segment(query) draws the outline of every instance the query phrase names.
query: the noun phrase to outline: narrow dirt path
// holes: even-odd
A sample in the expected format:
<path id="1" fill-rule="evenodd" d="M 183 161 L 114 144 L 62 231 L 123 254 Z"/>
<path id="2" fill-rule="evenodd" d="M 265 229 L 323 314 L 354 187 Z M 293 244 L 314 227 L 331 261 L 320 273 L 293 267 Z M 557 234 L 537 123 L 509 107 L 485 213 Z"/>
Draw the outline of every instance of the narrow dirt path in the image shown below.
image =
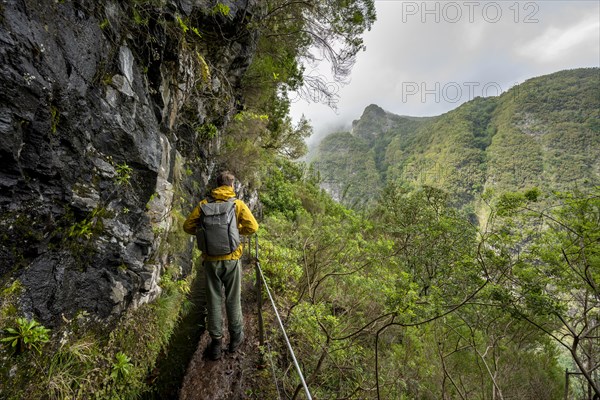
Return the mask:
<path id="1" fill-rule="evenodd" d="M 188 367 L 180 392 L 179 400 L 228 400 L 247 399 L 251 398 L 248 394 L 252 392 L 252 387 L 256 384 L 257 369 L 260 364 L 260 358 L 258 334 L 256 291 L 253 285 L 254 265 L 248 262 L 243 262 L 242 304 L 245 339 L 237 352 L 232 354 L 225 351 L 219 361 L 211 361 L 205 353 L 210 339 L 207 331 L 201 336 L 196 350 Z M 229 341 L 227 332 L 222 343 L 225 349 Z"/>

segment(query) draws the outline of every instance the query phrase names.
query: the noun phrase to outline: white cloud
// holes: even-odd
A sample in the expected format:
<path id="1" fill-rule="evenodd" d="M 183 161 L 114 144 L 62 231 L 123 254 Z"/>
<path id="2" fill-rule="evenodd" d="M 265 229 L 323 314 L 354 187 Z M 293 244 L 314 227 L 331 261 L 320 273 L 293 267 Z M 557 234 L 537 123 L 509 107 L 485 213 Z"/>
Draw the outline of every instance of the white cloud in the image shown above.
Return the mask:
<path id="1" fill-rule="evenodd" d="M 374 103 L 391 112 L 402 115 L 424 116 L 441 114 L 457 107 L 474 96 L 481 95 L 487 85 L 497 85 L 503 91 L 529 78 L 571 68 L 600 66 L 600 1 L 587 1 L 558 0 L 527 2 L 507 1 L 453 2 L 463 9 L 461 18 L 455 22 L 457 14 L 443 2 L 426 2 L 427 10 L 419 9 L 424 2 L 376 1 L 377 19 L 372 29 L 364 35 L 367 50 L 359 54 L 348 85 L 341 87 L 337 114 L 325 106 L 298 101 L 292 105 L 292 117 L 297 120 L 303 112 L 311 121 L 317 134 L 328 133 L 360 117 L 365 107 Z M 416 83 L 420 89 L 431 90 L 439 86 L 441 93 L 422 96 L 421 92 L 407 97 L 405 91 L 407 83 Z M 462 89 L 463 95 L 459 101 L 453 101 L 455 85 Z M 488 94 L 495 94 L 496 90 L 489 86 Z M 430 11 L 439 9 L 439 18 Z M 474 3 L 478 6 L 468 10 Z"/>
<path id="2" fill-rule="evenodd" d="M 542 62 L 550 62 L 567 57 L 581 50 L 592 49 L 596 46 L 596 52 L 599 51 L 600 20 L 597 16 L 585 19 L 573 26 L 563 29 L 554 26 L 550 27 L 542 34 L 519 48 L 518 53 L 525 57 L 538 60 Z"/>

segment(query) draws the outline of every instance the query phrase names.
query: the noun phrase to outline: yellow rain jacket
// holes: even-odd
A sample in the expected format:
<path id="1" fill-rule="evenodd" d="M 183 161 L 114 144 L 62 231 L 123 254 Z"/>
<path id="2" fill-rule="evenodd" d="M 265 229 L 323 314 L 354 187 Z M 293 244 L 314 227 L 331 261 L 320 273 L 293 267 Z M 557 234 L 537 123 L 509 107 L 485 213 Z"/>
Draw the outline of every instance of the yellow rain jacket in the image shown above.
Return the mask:
<path id="1" fill-rule="evenodd" d="M 256 220 L 248 207 L 242 200 L 236 199 L 235 204 L 238 227 L 240 235 L 250 235 L 254 233 L 258 230 L 258 224 Z M 195 235 L 201 212 L 200 205 L 208 202 L 208 199 L 203 199 L 194 209 L 184 223 L 183 228 L 185 232 L 190 234 Z M 211 196 L 217 201 L 223 201 L 236 196 L 231 186 L 221 186 L 211 191 Z M 230 260 L 235 260 L 240 258 L 243 252 L 242 243 L 238 248 L 230 254 L 218 256 L 209 256 L 203 253 L 203 258 L 207 261 Z"/>

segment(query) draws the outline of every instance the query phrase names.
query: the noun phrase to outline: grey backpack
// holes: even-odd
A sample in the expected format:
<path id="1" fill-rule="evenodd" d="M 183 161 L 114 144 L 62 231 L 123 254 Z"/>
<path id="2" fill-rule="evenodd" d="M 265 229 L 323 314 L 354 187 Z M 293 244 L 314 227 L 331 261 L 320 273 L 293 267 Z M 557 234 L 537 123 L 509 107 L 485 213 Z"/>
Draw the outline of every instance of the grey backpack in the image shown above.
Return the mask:
<path id="1" fill-rule="evenodd" d="M 229 254 L 236 250 L 240 244 L 240 238 L 237 223 L 235 202 L 236 198 L 231 198 L 226 201 L 216 203 L 214 198 L 208 197 L 208 203 L 200 204 L 201 212 L 200 219 L 196 233 L 197 241 L 199 249 L 204 253 L 210 256 L 220 256 Z"/>

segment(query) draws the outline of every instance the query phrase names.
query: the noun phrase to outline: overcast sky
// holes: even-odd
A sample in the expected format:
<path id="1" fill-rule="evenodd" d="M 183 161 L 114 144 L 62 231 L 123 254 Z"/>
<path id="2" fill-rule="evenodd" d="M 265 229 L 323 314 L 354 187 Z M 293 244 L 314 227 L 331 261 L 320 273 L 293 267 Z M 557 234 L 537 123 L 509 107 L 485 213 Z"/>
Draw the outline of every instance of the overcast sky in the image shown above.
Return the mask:
<path id="1" fill-rule="evenodd" d="M 397 115 L 424 116 L 440 115 L 477 96 L 494 96 L 527 79 L 565 69 L 600 66 L 600 0 L 577 1 L 567 0 L 519 1 L 421 1 L 375 0 L 377 20 L 370 31 L 364 35 L 366 51 L 359 53 L 348 84 L 339 88 L 339 99 L 337 112 L 322 104 L 310 104 L 303 100 L 294 100 L 292 104 L 292 116 L 296 122 L 302 113 L 310 120 L 317 136 L 348 126 L 352 120 L 359 118 L 366 106 L 373 103 Z M 327 66 L 321 65 L 315 73 L 326 74 Z"/>

